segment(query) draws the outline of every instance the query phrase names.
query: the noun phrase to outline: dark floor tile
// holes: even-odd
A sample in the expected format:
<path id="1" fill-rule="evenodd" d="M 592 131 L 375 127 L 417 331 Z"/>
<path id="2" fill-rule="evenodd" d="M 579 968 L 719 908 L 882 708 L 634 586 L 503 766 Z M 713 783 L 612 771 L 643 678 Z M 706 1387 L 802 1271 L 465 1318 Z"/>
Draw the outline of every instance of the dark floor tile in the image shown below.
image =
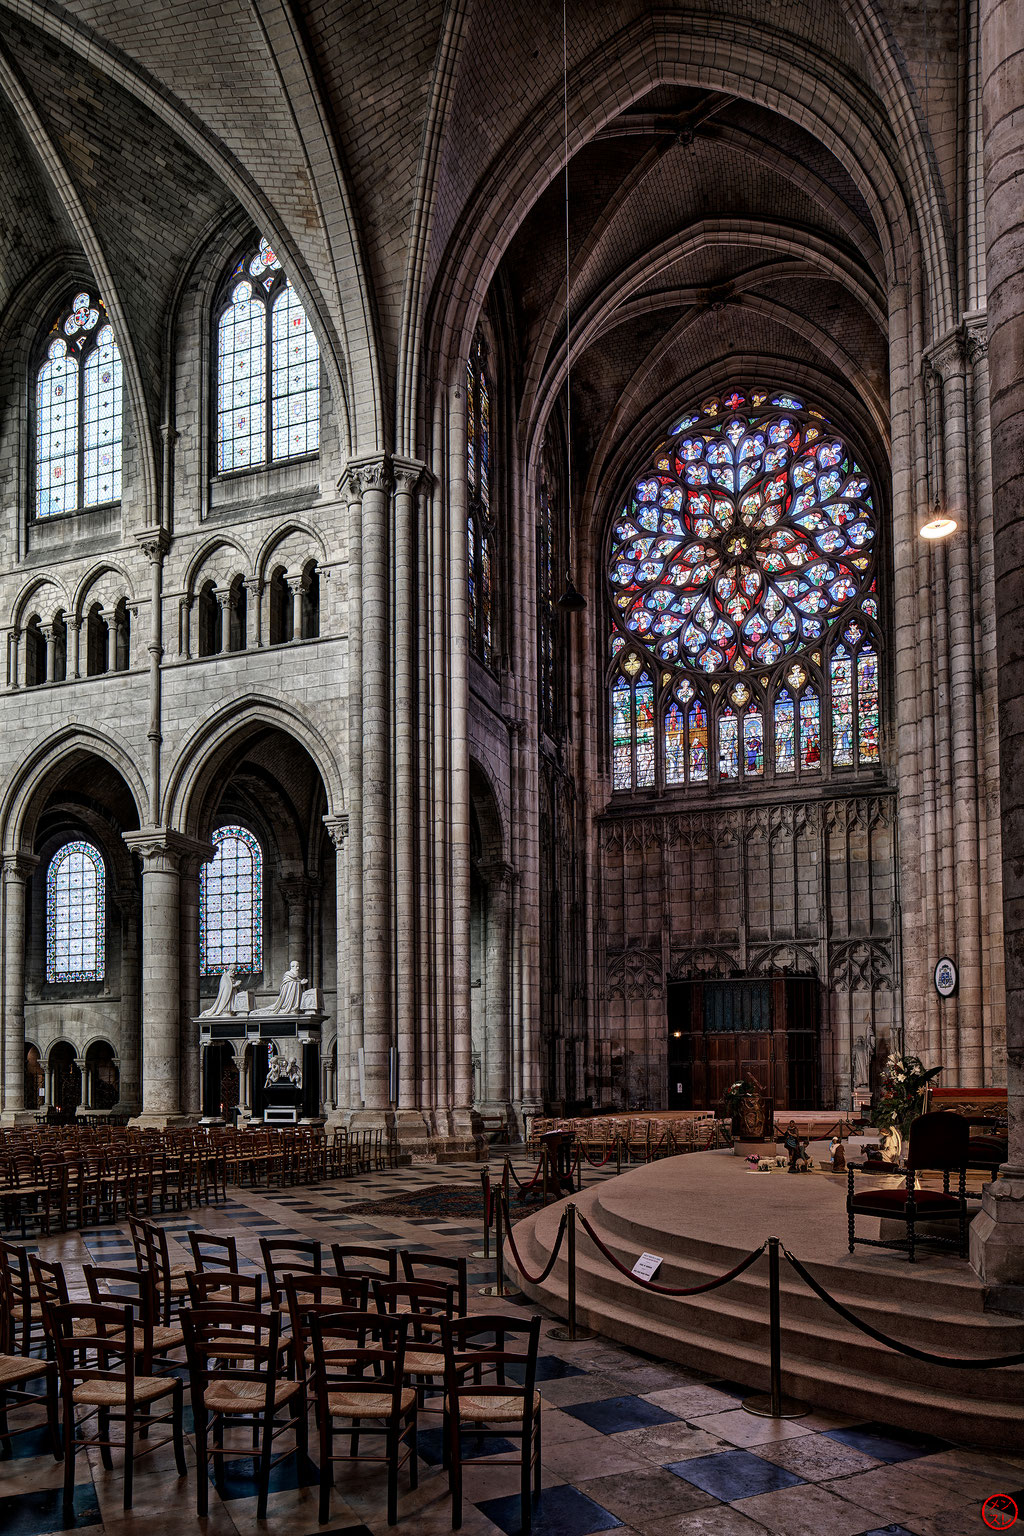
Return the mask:
<path id="1" fill-rule="evenodd" d="M 296 1454 L 288 1456 L 270 1471 L 269 1492 L 276 1493 L 295 1490 L 300 1487 L 319 1486 L 320 1476 L 317 1466 L 307 1458 L 302 1459 Z M 253 1461 L 249 1456 L 225 1461 L 223 1487 L 219 1492 L 220 1498 L 226 1502 L 238 1499 L 255 1497 L 258 1490 Z M 209 1478 L 213 1481 L 212 1465 Z"/>
<path id="2" fill-rule="evenodd" d="M 666 1470 L 725 1502 L 781 1490 L 801 1484 L 804 1480 L 792 1473 L 745 1450 L 737 1449 L 712 1454 L 666 1465 Z"/>
<path id="3" fill-rule="evenodd" d="M 532 1511 L 531 1536 L 579 1536 L 620 1527 L 623 1523 L 599 1505 L 569 1485 L 560 1485 L 543 1490 Z M 522 1528 L 520 1498 L 513 1495 L 479 1502 L 476 1507 L 507 1536 L 518 1536 Z"/>
<path id="4" fill-rule="evenodd" d="M 494 1455 L 508 1455 L 516 1452 L 517 1444 L 497 1435 L 489 1436 L 464 1432 L 462 1438 L 462 1460 L 467 1461 Z M 431 1466 L 439 1466 L 442 1462 L 442 1433 L 439 1429 L 418 1430 L 417 1447 L 419 1456 Z"/>
<path id="5" fill-rule="evenodd" d="M 873 1422 L 823 1431 L 825 1436 L 889 1464 L 911 1460 L 950 1448 L 951 1443 L 932 1436 L 907 1430 L 893 1428 Z"/>
<path id="6" fill-rule="evenodd" d="M 561 1410 L 605 1434 L 613 1434 L 656 1425 L 678 1422 L 678 1416 L 638 1396 L 622 1396 L 568 1406 Z"/>
<path id="7" fill-rule="evenodd" d="M 10 1443 L 12 1460 L 23 1460 L 43 1456 L 52 1461 L 51 1441 L 49 1430 L 45 1426 L 17 1434 Z"/>
<path id="8" fill-rule="evenodd" d="M 64 1529 L 62 1510 L 63 1490 L 58 1488 L 0 1498 L 0 1530 L 7 1536 L 39 1536 Z M 75 1529 L 101 1524 L 101 1512 L 92 1482 L 76 1485 L 74 1496 Z"/>
<path id="9" fill-rule="evenodd" d="M 585 1370 L 556 1356 L 538 1356 L 535 1381 L 540 1382 L 563 1379 L 588 1374 Z M 524 1379 L 524 1367 L 514 1366 L 508 1369 L 506 1374 L 513 1380 L 521 1384 Z"/>

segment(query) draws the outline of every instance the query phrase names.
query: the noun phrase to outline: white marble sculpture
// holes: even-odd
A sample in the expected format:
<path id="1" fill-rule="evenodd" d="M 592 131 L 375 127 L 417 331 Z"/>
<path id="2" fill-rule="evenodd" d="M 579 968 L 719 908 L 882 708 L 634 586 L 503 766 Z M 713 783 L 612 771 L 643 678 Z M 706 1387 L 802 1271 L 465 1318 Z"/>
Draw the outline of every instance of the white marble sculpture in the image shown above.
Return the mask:
<path id="1" fill-rule="evenodd" d="M 323 1013 L 323 995 L 319 988 L 308 988 L 302 992 L 299 1007 L 300 1012 L 314 1015 Z"/>
<path id="2" fill-rule="evenodd" d="M 200 1014 L 200 1018 L 228 1017 L 241 1011 L 236 1005 L 236 995 L 240 990 L 239 974 L 233 965 L 229 965 L 222 971 L 217 995 L 212 1005 Z"/>
<path id="3" fill-rule="evenodd" d="M 278 996 L 273 1002 L 261 1008 L 253 1010 L 252 1017 L 260 1017 L 280 1015 L 293 1015 L 299 1013 L 302 991 L 308 984 L 308 978 L 299 976 L 299 966 L 297 961 L 292 961 L 281 980 Z"/>
<path id="4" fill-rule="evenodd" d="M 272 1042 L 268 1071 L 264 1086 L 266 1088 L 285 1083 L 298 1088 L 302 1087 L 302 1071 L 300 1062 L 297 1056 L 284 1054 L 276 1044 Z"/>
<path id="5" fill-rule="evenodd" d="M 870 1084 L 870 1069 L 875 1046 L 875 1034 L 871 1030 L 867 1036 L 859 1035 L 856 1039 L 853 1050 L 853 1074 L 854 1088 L 867 1088 Z"/>

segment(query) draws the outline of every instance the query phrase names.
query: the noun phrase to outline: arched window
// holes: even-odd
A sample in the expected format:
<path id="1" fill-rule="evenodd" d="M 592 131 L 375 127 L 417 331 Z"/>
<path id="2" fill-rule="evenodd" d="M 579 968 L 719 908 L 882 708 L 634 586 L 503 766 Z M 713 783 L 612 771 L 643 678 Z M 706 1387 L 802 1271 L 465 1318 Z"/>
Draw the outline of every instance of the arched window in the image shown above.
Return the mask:
<path id="1" fill-rule="evenodd" d="M 102 981 L 105 973 L 105 867 L 99 850 L 89 842 L 77 840 L 66 843 L 54 855 L 48 867 L 46 883 L 46 976 L 48 982 Z"/>
<path id="2" fill-rule="evenodd" d="M 694 785 L 728 790 L 752 781 L 816 778 L 880 763 L 880 640 L 876 564 L 877 524 L 871 486 L 849 445 L 822 414 L 787 394 L 737 389 L 682 418 L 657 450 L 650 467 L 635 483 L 613 529 L 608 567 L 613 614 L 613 790 Z M 626 721 L 634 754 L 636 685 L 623 674 L 620 652 L 648 679 L 658 720 L 661 761 L 656 772 L 639 777 L 639 757 L 625 757 Z"/>
<path id="3" fill-rule="evenodd" d="M 200 971 L 202 975 L 217 974 L 230 964 L 243 973 L 253 974 L 262 971 L 262 917 L 263 855 L 258 841 L 246 828 L 230 824 L 215 831 L 212 838 L 215 848 L 214 858 L 202 867 L 200 875 Z"/>
<path id="4" fill-rule="evenodd" d="M 651 676 L 634 653 L 626 653 L 618 661 L 618 670 L 611 694 L 612 707 L 613 777 L 615 789 L 653 786 L 655 781 L 654 718 L 654 688 Z"/>
<path id="5" fill-rule="evenodd" d="M 35 515 L 41 518 L 115 502 L 121 497 L 123 414 L 122 363 L 102 301 L 83 291 L 76 295 L 69 310 L 62 312 L 45 343 L 45 360 L 37 372 L 35 404 Z"/>
<path id="6" fill-rule="evenodd" d="M 488 370 L 488 348 L 479 328 L 475 335 L 467 366 L 467 470 L 468 492 L 467 542 L 469 632 L 471 649 L 488 665 L 493 657 L 493 613 L 492 568 L 493 564 L 491 502 L 491 388 Z"/>
<path id="7" fill-rule="evenodd" d="M 268 463 L 310 455 L 320 451 L 320 358 L 318 344 L 302 305 L 265 237 L 235 265 L 225 284 L 215 321 L 216 435 L 216 464 L 218 472 L 248 470 Z"/>

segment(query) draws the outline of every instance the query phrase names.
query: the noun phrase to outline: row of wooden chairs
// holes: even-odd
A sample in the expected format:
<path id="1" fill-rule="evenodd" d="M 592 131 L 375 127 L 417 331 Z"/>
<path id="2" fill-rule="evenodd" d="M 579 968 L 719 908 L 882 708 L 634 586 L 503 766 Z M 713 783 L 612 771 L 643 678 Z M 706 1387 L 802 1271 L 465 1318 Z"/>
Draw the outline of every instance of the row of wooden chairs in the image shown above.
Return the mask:
<path id="1" fill-rule="evenodd" d="M 592 1159 L 617 1151 L 621 1161 L 643 1163 L 693 1150 L 706 1150 L 719 1144 L 719 1123 L 711 1110 L 683 1118 L 663 1119 L 649 1117 L 606 1116 L 559 1118 L 535 1118 L 530 1124 L 528 1148 L 533 1155 L 538 1155 L 542 1136 L 551 1131 L 570 1131 Z"/>
<path id="2" fill-rule="evenodd" d="M 180 1364 L 171 1357 L 186 1352 L 197 1459 L 197 1514 L 208 1513 L 208 1467 L 222 1489 L 224 1459 L 240 1453 L 225 1442 L 225 1430 L 250 1425 L 258 1489 L 257 1518 L 265 1519 L 275 1440 L 290 1431 L 299 1455 L 306 1456 L 309 1407 L 315 1408 L 321 1471 L 320 1520 L 328 1520 L 336 1460 L 382 1461 L 387 1467 L 388 1524 L 396 1523 L 399 1473 L 404 1464 L 416 1487 L 416 1428 L 430 1388 L 438 1388 L 455 1529 L 462 1525 L 462 1433 L 519 1439 L 524 1529 L 529 1530 L 531 1502 L 540 1485 L 540 1400 L 535 1383 L 540 1320 L 467 1316 L 466 1260 L 363 1245 L 332 1245 L 335 1274 L 325 1273 L 319 1241 L 262 1240 L 265 1275 L 240 1273 L 234 1236 L 190 1232 L 194 1268 L 185 1269 L 182 1286 L 159 1293 L 172 1271 L 148 1262 L 133 1269 L 85 1265 L 89 1302 L 71 1301 L 62 1267 L 7 1244 L 0 1253 L 0 1323 L 5 1329 L 0 1360 L 0 1383 L 12 1382 L 18 1406 L 34 1403 L 45 1409 L 45 1418 L 12 1430 L 0 1422 L 0 1440 L 48 1422 L 57 1458 L 65 1455 L 65 1519 L 72 1514 L 77 1451 L 94 1445 L 109 1469 L 113 1444 L 124 1448 L 124 1508 L 131 1508 L 134 1459 L 159 1445 L 172 1444 L 179 1475 L 185 1475 Z M 165 1249 L 151 1223 L 134 1220 L 133 1233 L 148 1261 Z M 39 1332 L 32 1320 L 25 1274 L 31 1271 Z M 164 1439 L 152 1441 L 150 1430 L 168 1426 Z M 45 1391 L 32 1394 L 27 1384 L 39 1378 Z M 50 1358 L 28 1357 L 42 1343 Z M 112 1440 L 111 1424 L 122 1425 L 122 1439 Z M 349 1451 L 337 1450 L 338 1436 L 348 1437 Z M 383 1450 L 360 1449 L 366 1436 Z M 64 1425 L 58 1441 L 58 1391 Z"/>

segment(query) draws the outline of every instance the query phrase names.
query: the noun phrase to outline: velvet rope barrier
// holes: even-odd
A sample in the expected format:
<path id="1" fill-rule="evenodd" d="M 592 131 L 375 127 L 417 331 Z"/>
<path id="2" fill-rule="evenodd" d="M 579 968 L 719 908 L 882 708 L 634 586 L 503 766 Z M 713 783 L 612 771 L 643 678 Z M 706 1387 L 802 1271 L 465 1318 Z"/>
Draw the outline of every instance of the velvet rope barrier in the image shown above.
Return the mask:
<path id="1" fill-rule="evenodd" d="M 520 1191 L 529 1190 L 535 1187 L 540 1179 L 543 1163 L 543 1156 L 539 1161 L 533 1176 L 525 1183 L 520 1180 L 510 1162 L 506 1158 L 506 1169 Z"/>
<path id="2" fill-rule="evenodd" d="M 521 1276 L 531 1284 L 539 1286 L 549 1275 L 557 1258 L 565 1232 L 567 1218 L 564 1210 L 561 1216 L 553 1248 L 544 1268 L 538 1276 L 532 1275 L 522 1262 L 515 1240 L 506 1205 L 505 1213 L 506 1233 L 513 1259 Z"/>
<path id="3" fill-rule="evenodd" d="M 990 1369 L 1024 1364 L 1024 1352 L 1001 1357 L 961 1359 L 938 1355 L 893 1339 L 859 1318 L 827 1292 L 798 1259 L 783 1247 L 782 1251 L 795 1271 L 820 1299 L 845 1320 L 875 1340 L 895 1350 L 925 1363 L 944 1366 L 954 1369 Z"/>
<path id="4" fill-rule="evenodd" d="M 610 1161 L 614 1155 L 614 1146 L 607 1148 L 603 1156 L 596 1160 L 591 1157 L 589 1151 L 580 1143 L 580 1147 L 584 1154 L 589 1165 L 596 1168 L 600 1168 Z"/>
<path id="5" fill-rule="evenodd" d="M 620 1272 L 645 1289 L 668 1296 L 683 1297 L 699 1294 L 713 1290 L 736 1278 L 752 1265 L 763 1253 L 767 1245 L 764 1241 L 757 1249 L 752 1251 L 731 1270 L 722 1276 L 695 1287 L 681 1288 L 664 1286 L 652 1281 L 646 1281 L 633 1274 L 631 1269 L 626 1268 L 605 1245 L 582 1212 L 577 1211 L 577 1216 L 583 1228 L 605 1258 Z"/>

